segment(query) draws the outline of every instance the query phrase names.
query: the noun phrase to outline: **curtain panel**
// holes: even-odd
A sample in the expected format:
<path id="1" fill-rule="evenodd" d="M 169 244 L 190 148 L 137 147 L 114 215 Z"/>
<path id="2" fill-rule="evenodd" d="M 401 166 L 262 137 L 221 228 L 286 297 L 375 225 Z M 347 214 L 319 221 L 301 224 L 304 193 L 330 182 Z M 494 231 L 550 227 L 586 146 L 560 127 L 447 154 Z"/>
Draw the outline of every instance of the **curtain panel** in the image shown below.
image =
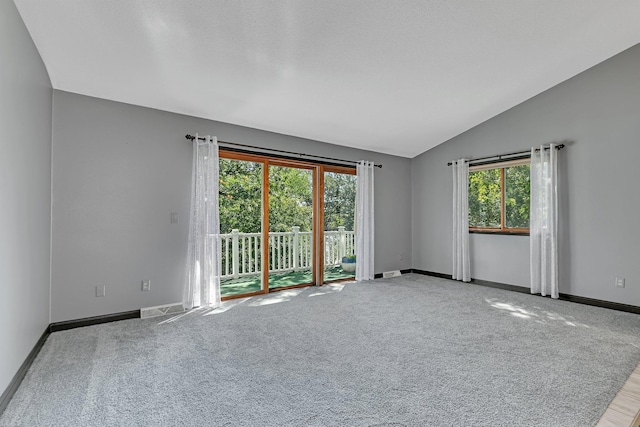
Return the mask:
<path id="1" fill-rule="evenodd" d="M 374 239 L 375 230 L 374 225 L 374 162 L 360 161 L 357 166 L 356 212 L 357 210 L 356 227 L 356 273 L 355 277 L 357 281 L 370 280 L 374 280 L 374 248 L 375 244 Z"/>
<path id="2" fill-rule="evenodd" d="M 559 298 L 558 278 L 557 228 L 558 220 L 558 193 L 557 189 L 558 177 L 557 152 L 555 143 L 547 147 L 532 148 L 531 155 L 530 178 L 531 187 L 530 210 L 530 267 L 531 293 L 539 293 L 544 296 L 549 295 L 553 298 Z"/>
<path id="3" fill-rule="evenodd" d="M 452 162 L 453 180 L 453 237 L 452 254 L 453 266 L 452 279 L 467 282 L 471 282 L 470 261 L 469 237 L 468 202 L 468 183 L 469 167 L 466 159 L 460 159 Z"/>
<path id="4" fill-rule="evenodd" d="M 218 198 L 219 180 L 219 161 L 217 137 L 206 136 L 204 141 L 199 140 L 197 133 L 193 142 L 191 202 L 186 273 L 183 296 L 183 306 L 187 309 L 202 306 L 210 306 L 217 307 L 220 303 L 220 281 L 221 259 L 219 235 L 220 231 Z"/>

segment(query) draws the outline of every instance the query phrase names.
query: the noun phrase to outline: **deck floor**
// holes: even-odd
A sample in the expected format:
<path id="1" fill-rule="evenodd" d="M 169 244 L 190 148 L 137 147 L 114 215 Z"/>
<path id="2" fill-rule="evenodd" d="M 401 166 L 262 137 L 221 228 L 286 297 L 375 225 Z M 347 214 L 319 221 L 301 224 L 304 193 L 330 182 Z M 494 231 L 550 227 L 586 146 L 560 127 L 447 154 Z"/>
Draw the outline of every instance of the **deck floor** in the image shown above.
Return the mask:
<path id="1" fill-rule="evenodd" d="M 254 292 L 261 291 L 261 278 L 259 274 L 246 276 L 236 279 L 221 279 L 221 295 L 222 297 Z M 271 273 L 269 279 L 269 288 L 274 289 L 308 283 L 312 282 L 312 274 L 311 269 L 301 270 L 301 271 L 281 273 Z M 333 267 L 325 268 L 324 275 L 325 282 L 354 277 L 354 273 L 345 273 L 340 266 Z"/>

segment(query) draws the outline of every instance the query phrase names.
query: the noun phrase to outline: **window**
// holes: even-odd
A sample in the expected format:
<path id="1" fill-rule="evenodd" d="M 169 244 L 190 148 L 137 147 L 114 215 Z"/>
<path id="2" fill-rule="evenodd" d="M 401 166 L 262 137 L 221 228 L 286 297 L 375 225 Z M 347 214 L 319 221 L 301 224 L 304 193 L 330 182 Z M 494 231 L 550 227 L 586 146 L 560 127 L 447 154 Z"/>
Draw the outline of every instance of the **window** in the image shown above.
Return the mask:
<path id="1" fill-rule="evenodd" d="M 220 289 L 222 300 L 266 293 L 284 289 L 353 278 L 354 273 L 342 265 L 342 257 L 353 255 L 356 247 L 354 227 L 355 209 L 356 167 L 326 165 L 309 161 L 299 161 L 263 155 L 219 150 L 219 199 L 221 268 Z"/>
<path id="2" fill-rule="evenodd" d="M 501 232 L 517 234 L 527 234 L 529 230 L 530 186 L 530 159 L 516 160 L 486 165 L 470 166 L 469 171 L 469 231 L 474 232 L 483 232 L 492 233 Z"/>

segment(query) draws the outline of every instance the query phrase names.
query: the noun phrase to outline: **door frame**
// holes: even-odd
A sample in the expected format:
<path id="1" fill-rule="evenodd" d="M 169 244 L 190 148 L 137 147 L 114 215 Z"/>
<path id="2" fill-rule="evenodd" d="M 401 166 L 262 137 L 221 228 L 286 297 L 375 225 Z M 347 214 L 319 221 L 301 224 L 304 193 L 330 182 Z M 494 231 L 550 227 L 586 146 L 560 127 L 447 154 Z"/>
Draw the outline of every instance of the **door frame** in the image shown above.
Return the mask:
<path id="1" fill-rule="evenodd" d="M 318 247 L 318 235 L 323 233 L 318 232 L 317 222 L 318 218 L 317 203 L 317 199 L 318 175 L 319 165 L 308 162 L 304 162 L 267 157 L 265 160 L 263 172 L 263 214 L 262 237 L 265 243 L 262 248 L 262 281 L 263 293 L 275 292 L 290 289 L 312 286 L 317 284 L 317 265 L 318 253 L 322 253 L 323 249 Z M 269 241 L 269 206 L 268 201 L 269 187 L 268 174 L 269 166 L 276 166 L 311 170 L 312 174 L 312 250 L 311 256 L 313 261 L 312 276 L 312 282 L 271 289 L 269 287 L 269 267 L 268 263 Z"/>
<path id="2" fill-rule="evenodd" d="M 319 286 L 324 285 L 324 172 L 332 172 L 356 175 L 356 167 L 329 165 L 308 161 L 276 157 L 263 154 L 246 153 L 233 150 L 219 149 L 219 157 L 232 160 L 248 161 L 262 164 L 262 223 L 261 238 L 264 243 L 261 248 L 261 275 L 262 289 L 258 291 L 221 297 L 221 301 L 265 294 L 288 289 L 312 286 Z M 269 289 L 269 235 L 269 165 L 306 169 L 312 171 L 312 198 L 313 202 L 312 236 L 314 244 L 312 246 L 312 259 L 314 263 L 312 270 L 312 283 L 308 283 L 273 289 Z M 340 279 L 336 281 L 352 279 Z"/>
<path id="3" fill-rule="evenodd" d="M 320 286 L 324 284 L 324 250 L 325 246 L 324 241 L 324 205 L 325 179 L 325 172 L 346 174 L 351 175 L 356 175 L 357 171 L 355 166 L 351 167 L 346 166 L 322 165 L 319 165 L 319 171 L 320 179 L 318 188 L 319 198 L 318 204 L 319 216 L 319 229 L 322 230 L 320 240 L 321 249 L 317 264 L 319 266 L 318 277 Z M 337 279 L 326 283 L 334 283 L 353 280 L 352 278 L 345 278 L 341 279 Z"/>

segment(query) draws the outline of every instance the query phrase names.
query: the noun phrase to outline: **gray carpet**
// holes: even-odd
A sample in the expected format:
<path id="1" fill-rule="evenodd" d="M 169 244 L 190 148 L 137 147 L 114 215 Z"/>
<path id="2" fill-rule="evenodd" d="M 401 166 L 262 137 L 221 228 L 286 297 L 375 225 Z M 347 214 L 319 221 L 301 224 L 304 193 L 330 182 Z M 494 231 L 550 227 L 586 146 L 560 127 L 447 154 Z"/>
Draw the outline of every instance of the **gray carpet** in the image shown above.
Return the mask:
<path id="1" fill-rule="evenodd" d="M 222 310 L 199 310 L 177 317 L 124 321 L 52 333 L 0 421 L 1 426 L 197 426 L 224 425 L 253 426 L 490 425 L 593 426 L 640 359 L 640 316 L 419 275 L 407 275 L 394 279 L 281 292 L 261 297 L 227 302 Z"/>

